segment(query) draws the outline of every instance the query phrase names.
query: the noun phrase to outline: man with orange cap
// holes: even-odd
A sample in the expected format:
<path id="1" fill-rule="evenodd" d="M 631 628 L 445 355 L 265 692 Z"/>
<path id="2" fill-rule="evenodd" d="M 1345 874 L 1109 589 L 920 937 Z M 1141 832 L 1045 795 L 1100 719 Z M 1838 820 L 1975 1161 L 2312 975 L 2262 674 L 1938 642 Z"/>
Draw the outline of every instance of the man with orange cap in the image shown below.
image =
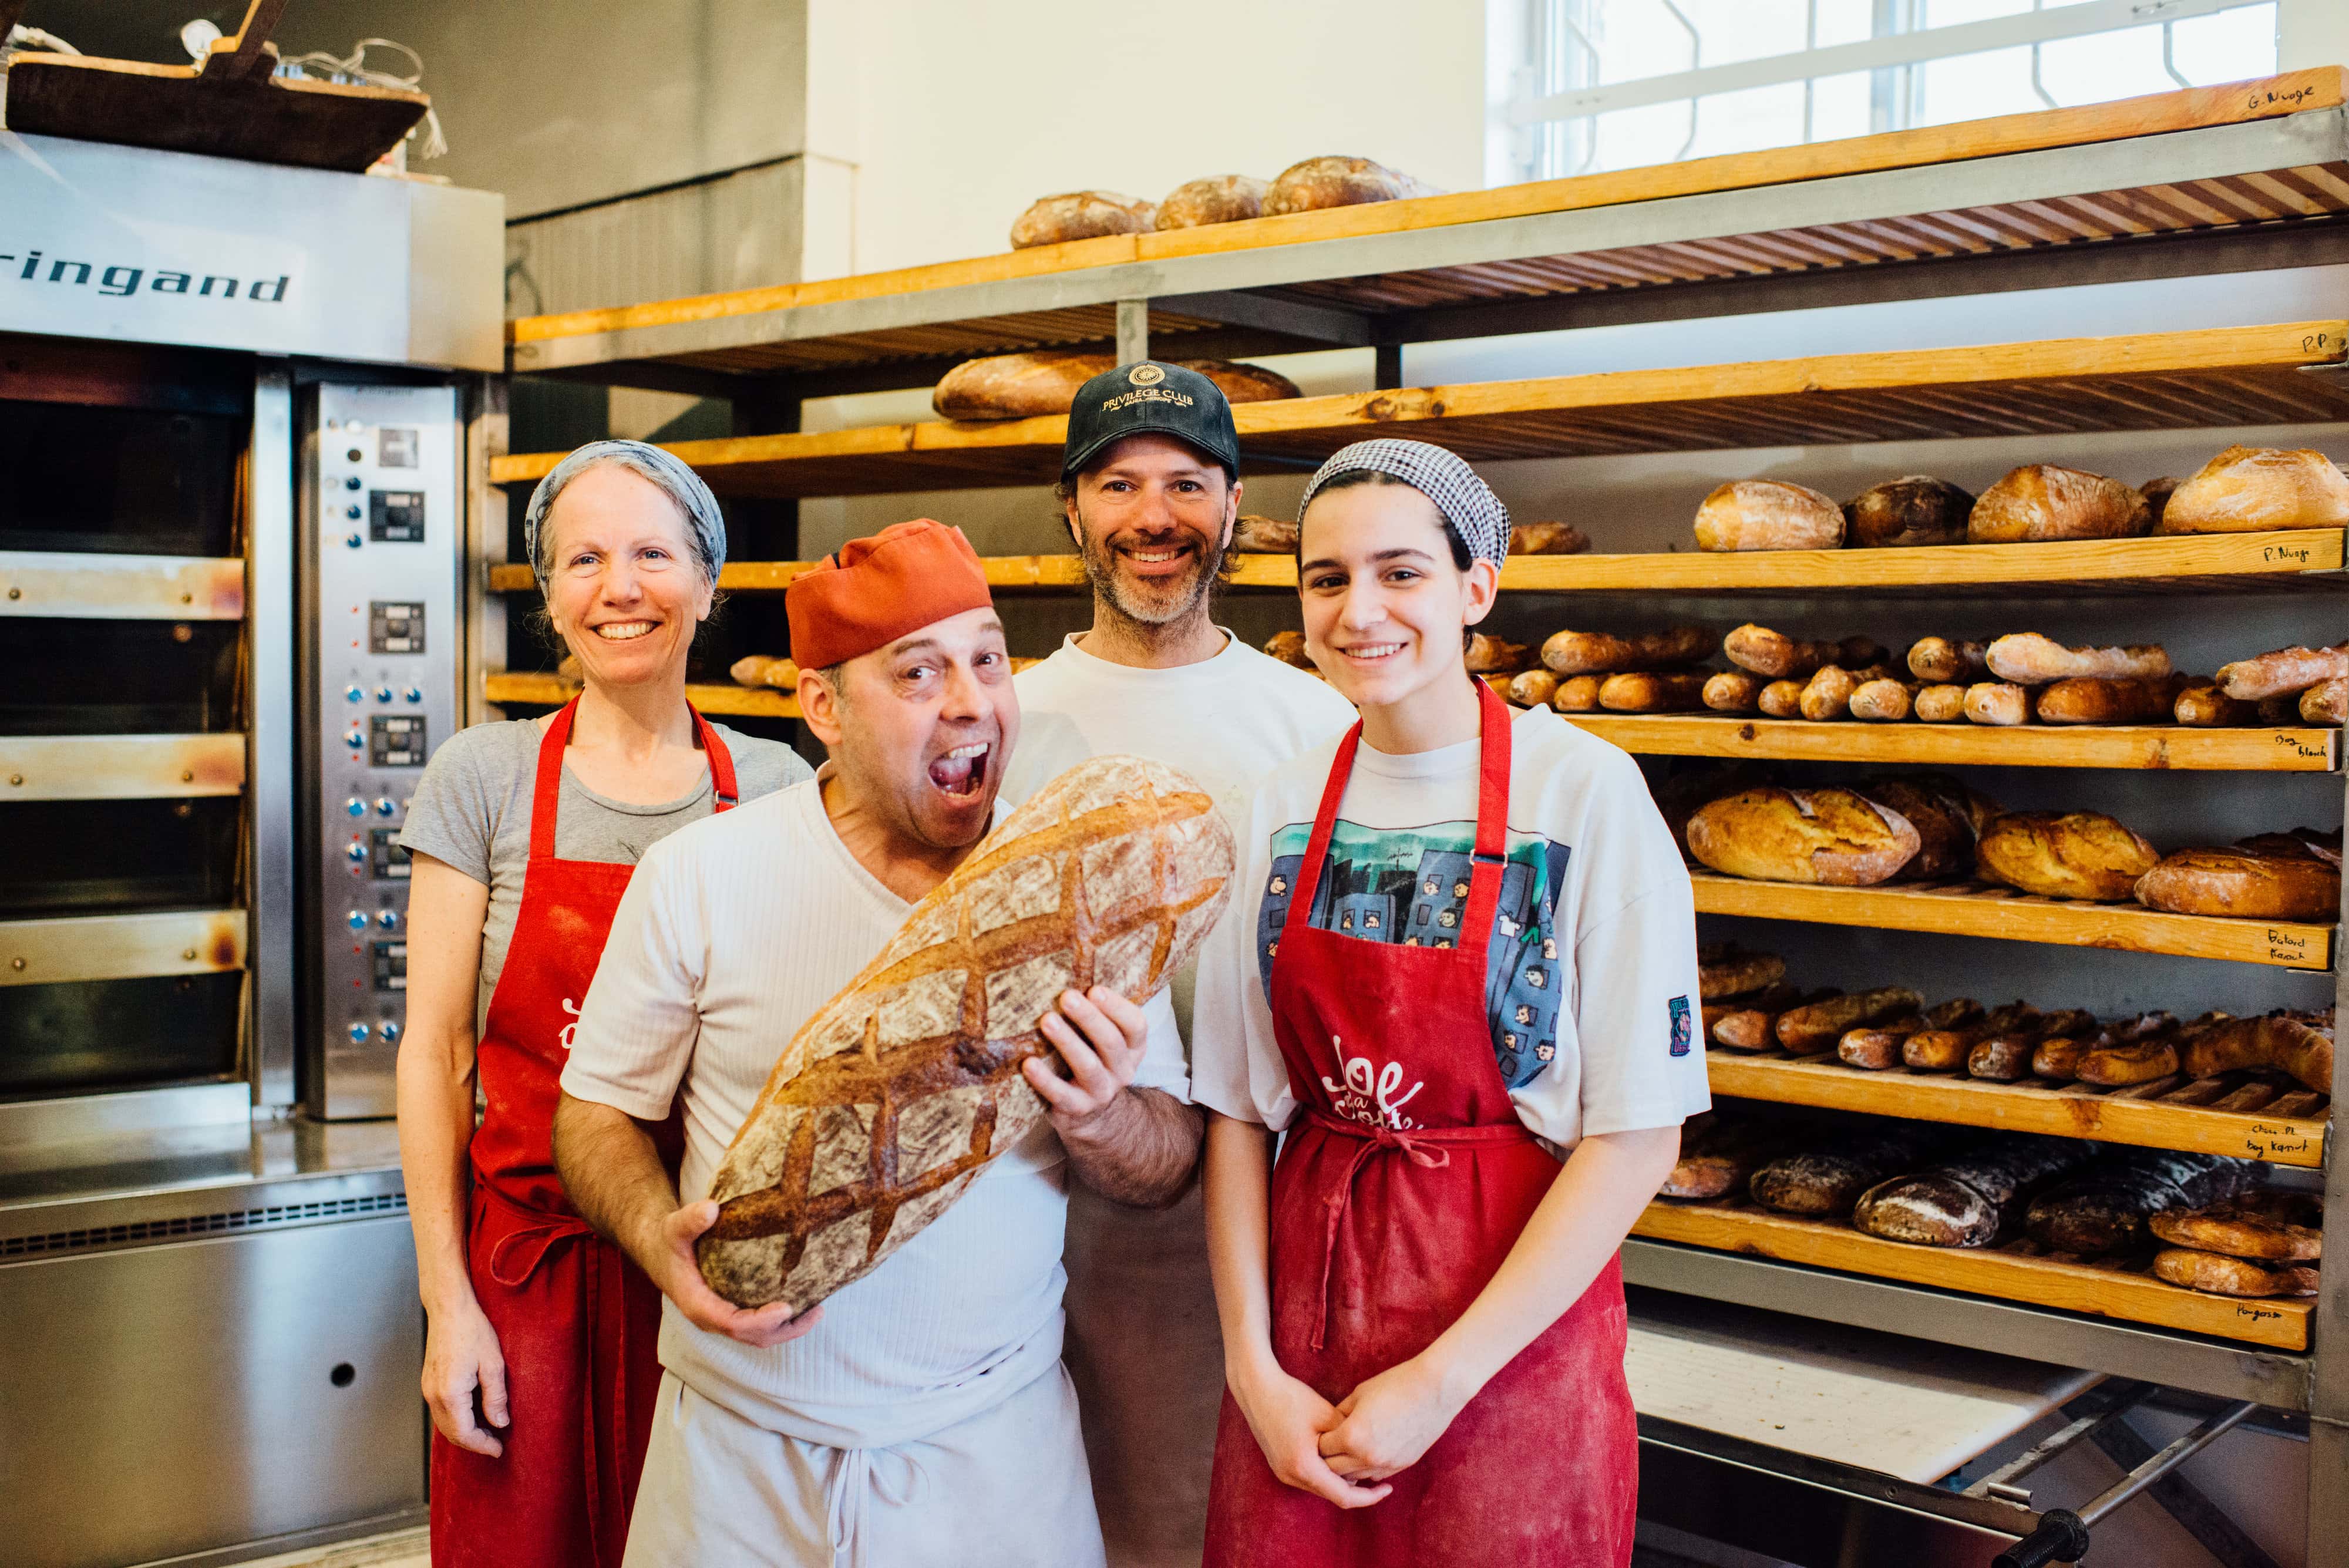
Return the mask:
<path id="1" fill-rule="evenodd" d="M 814 779 L 678 832 L 647 852 L 622 901 L 574 1038 L 555 1123 L 556 1164 L 577 1211 L 626 1250 L 663 1291 L 663 1382 L 626 1557 L 628 1568 L 762 1568 L 781 1564 L 1099 1565 L 1104 1558 L 1071 1387 L 1062 1367 L 1061 1243 L 1070 1176 L 1137 1202 L 1165 1201 L 1189 1179 L 1198 1137 L 1173 1012 L 1163 996 L 1144 1009 L 1108 991 L 1067 992 L 1043 1026 L 1069 1075 L 1030 1061 L 1023 1072 L 1050 1108 L 1049 1124 L 989 1164 L 953 1207 L 869 1274 L 804 1314 L 787 1302 L 747 1311 L 720 1299 L 699 1275 L 693 1243 L 717 1219 L 709 1182 L 786 1042 L 895 935 L 915 904 L 960 864 L 998 816 L 996 792 L 1020 724 L 1004 638 L 978 560 L 959 532 L 924 519 L 853 542 L 790 586 L 786 602 L 803 718 L 832 755 Z M 675 1098 L 684 1112 L 688 1151 L 673 1185 L 650 1137 Z"/>

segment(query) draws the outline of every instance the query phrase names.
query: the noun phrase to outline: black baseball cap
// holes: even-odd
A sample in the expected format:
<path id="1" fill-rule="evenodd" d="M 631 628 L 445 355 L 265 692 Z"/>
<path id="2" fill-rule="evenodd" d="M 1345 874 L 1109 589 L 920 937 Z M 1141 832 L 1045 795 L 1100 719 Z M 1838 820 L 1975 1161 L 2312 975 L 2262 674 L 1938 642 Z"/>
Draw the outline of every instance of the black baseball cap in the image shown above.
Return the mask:
<path id="1" fill-rule="evenodd" d="M 1103 372 L 1086 381 L 1076 393 L 1070 414 L 1062 470 L 1062 480 L 1078 472 L 1114 442 L 1137 433 L 1160 433 L 1179 439 L 1236 476 L 1239 455 L 1233 414 L 1225 394 L 1206 376 L 1178 365 L 1146 359 Z"/>

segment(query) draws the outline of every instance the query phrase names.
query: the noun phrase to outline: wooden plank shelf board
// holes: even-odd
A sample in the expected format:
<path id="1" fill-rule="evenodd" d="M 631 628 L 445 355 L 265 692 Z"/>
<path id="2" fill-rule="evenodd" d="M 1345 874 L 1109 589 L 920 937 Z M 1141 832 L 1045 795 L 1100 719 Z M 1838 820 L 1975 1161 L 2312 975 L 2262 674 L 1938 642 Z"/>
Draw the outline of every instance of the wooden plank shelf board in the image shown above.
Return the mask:
<path id="1" fill-rule="evenodd" d="M 0 922 L 0 985 L 24 985 L 206 973 L 243 969 L 246 960 L 248 924 L 244 909 L 228 909 L 26 919 Z"/>
<path id="2" fill-rule="evenodd" d="M 33 800 L 169 798 L 238 794 L 246 781 L 246 737 L 234 733 L 47 736 L 0 736 L 0 802 Z"/>
<path id="3" fill-rule="evenodd" d="M 1797 1057 L 1775 1053 L 1751 1054 L 1713 1046 L 1705 1057 L 1714 1095 L 2240 1158 L 2314 1168 L 2322 1167 L 2330 1097 L 2246 1072 L 2194 1081 L 2179 1075 L 2117 1090 L 2032 1079 L 2013 1084 L 1899 1069 L 1876 1073 L 1844 1064 L 1831 1052 Z"/>
<path id="4" fill-rule="evenodd" d="M 999 589 L 1052 589 L 1081 587 L 1085 581 L 1081 559 L 1072 556 L 982 556 L 982 565 L 990 586 Z M 721 570 L 719 587 L 730 593 L 778 593 L 816 564 L 800 561 L 767 562 L 730 562 Z M 1241 587 L 1296 587 L 1295 560 L 1288 556 L 1240 555 L 1234 556 L 1233 584 Z M 491 566 L 487 580 L 492 592 L 535 592 L 536 585 L 531 567 L 523 563 Z"/>
<path id="5" fill-rule="evenodd" d="M 234 620 L 244 615 L 245 566 L 243 559 L 98 553 L 0 551 L 0 616 L 113 619 Z"/>
<path id="6" fill-rule="evenodd" d="M 1835 761 L 1940 766 L 1963 764 L 2155 770 L 2332 772 L 2338 768 L 2336 729 L 2199 728 L 2177 725 L 1986 726 L 1965 723 L 1820 722 L 1713 714 L 1611 714 L 1600 712 L 1566 715 L 1576 725 L 1634 754 Z"/>
<path id="7" fill-rule="evenodd" d="M 1410 432 L 1478 462 L 1865 441 L 2324 421 L 2349 419 L 2349 384 L 2303 370 L 2343 362 L 2349 322 L 2326 321 L 1909 352 L 1875 353 L 1387 390 L 1243 404 L 1233 410 L 1247 468 L 1295 469 L 1371 435 Z M 722 494 L 777 498 L 1050 483 L 1058 476 L 1067 420 L 1050 416 L 999 422 L 937 421 L 678 442 L 668 447 Z M 492 459 L 494 483 L 535 483 L 564 455 L 546 452 Z"/>
<path id="8" fill-rule="evenodd" d="M 706 715 L 795 719 L 800 715 L 794 694 L 779 689 L 745 687 L 730 683 L 689 683 L 685 690 L 688 702 Z M 558 707 L 577 695 L 582 688 L 552 673 L 492 671 L 484 678 L 484 700 L 494 704 L 539 707 Z"/>
<path id="9" fill-rule="evenodd" d="M 1691 874 L 1698 912 L 2229 960 L 2310 971 L 2325 971 L 2332 965 L 2334 926 L 2176 914 L 2136 905 L 2059 901 L 1974 884 L 1909 884 L 1852 888 L 1750 880 L 1695 868 Z"/>
<path id="10" fill-rule="evenodd" d="M 2086 1262 L 2044 1253 L 2027 1241 L 1991 1249 L 1946 1249 L 1911 1245 L 1867 1235 L 1844 1223 L 1796 1219 L 1763 1210 L 1748 1202 L 1658 1203 L 1651 1203 L 1631 1229 L 1636 1236 L 1758 1256 L 2297 1351 L 2308 1348 L 2313 1303 L 2306 1300 L 2240 1300 L 2175 1287 L 2128 1263 Z"/>

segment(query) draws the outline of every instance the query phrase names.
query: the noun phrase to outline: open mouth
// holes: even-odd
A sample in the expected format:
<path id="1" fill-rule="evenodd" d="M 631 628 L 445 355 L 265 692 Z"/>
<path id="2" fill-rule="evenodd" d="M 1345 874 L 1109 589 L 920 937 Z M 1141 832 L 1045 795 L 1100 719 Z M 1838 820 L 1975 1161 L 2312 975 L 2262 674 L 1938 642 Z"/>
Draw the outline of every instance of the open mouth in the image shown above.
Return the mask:
<path id="1" fill-rule="evenodd" d="M 992 743 L 976 742 L 956 748 L 931 762 L 926 770 L 935 787 L 950 795 L 965 798 L 976 795 L 984 784 L 992 751 Z"/>
<path id="2" fill-rule="evenodd" d="M 622 641 L 634 640 L 650 634 L 658 623 L 649 620 L 630 621 L 601 624 L 591 628 L 598 638 L 607 641 Z"/>

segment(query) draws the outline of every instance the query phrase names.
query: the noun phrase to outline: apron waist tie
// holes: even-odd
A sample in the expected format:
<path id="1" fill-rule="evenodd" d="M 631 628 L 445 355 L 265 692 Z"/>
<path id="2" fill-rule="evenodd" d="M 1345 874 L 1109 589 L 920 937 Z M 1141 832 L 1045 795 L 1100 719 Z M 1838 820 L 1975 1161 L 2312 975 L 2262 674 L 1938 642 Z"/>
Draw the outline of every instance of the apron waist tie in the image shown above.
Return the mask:
<path id="1" fill-rule="evenodd" d="M 1422 1169 L 1448 1168 L 1451 1146 L 1495 1146 L 1531 1141 L 1532 1136 L 1520 1123 L 1512 1122 L 1431 1128 L 1400 1129 L 1336 1117 L 1315 1108 L 1307 1110 L 1307 1122 L 1319 1131 L 1353 1140 L 1355 1145 L 1340 1179 L 1325 1199 L 1324 1254 L 1320 1272 L 1319 1300 L 1310 1345 L 1317 1352 L 1325 1348 L 1330 1310 L 1330 1290 L 1340 1236 L 1350 1210 L 1356 1179 L 1371 1159 L 1384 1152 L 1399 1152 Z"/>
<path id="2" fill-rule="evenodd" d="M 921 1466 L 909 1456 L 891 1449 L 851 1448 L 835 1450 L 839 1456 L 824 1485 L 828 1537 L 835 1568 L 857 1568 L 866 1562 L 870 1540 L 865 1521 L 870 1500 L 876 1492 L 891 1506 L 904 1506 L 916 1501 L 926 1488 L 926 1476 Z M 900 1495 L 890 1495 L 881 1479 L 875 1455 L 889 1455 L 906 1466 L 906 1482 Z"/>

